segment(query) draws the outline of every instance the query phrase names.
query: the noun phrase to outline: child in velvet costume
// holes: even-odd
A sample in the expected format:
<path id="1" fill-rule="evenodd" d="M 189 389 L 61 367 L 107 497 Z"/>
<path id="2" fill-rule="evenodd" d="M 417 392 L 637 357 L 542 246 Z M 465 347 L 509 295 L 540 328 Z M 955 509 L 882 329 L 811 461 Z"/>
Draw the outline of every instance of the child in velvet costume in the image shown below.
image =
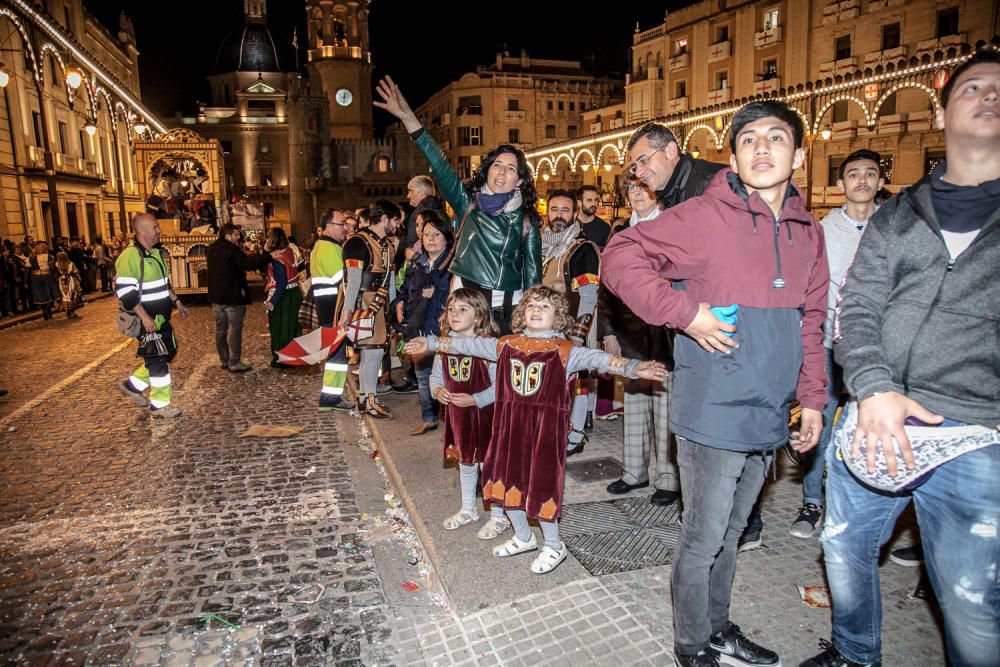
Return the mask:
<path id="1" fill-rule="evenodd" d="M 444 406 L 444 458 L 458 461 L 461 485 L 461 509 L 442 523 L 445 529 L 454 530 L 479 520 L 475 497 L 480 468 L 491 440 L 493 415 L 495 363 L 469 356 L 442 352 L 435 355 L 430 380 L 430 390 L 435 399 Z M 489 305 L 481 292 L 461 287 L 448 297 L 440 321 L 441 336 L 465 337 L 498 335 L 499 331 L 491 316 Z M 495 539 L 510 526 L 500 503 L 492 503 L 491 518 L 478 532 L 479 539 Z"/>
<path id="2" fill-rule="evenodd" d="M 515 532 L 514 537 L 492 550 L 496 557 L 505 557 L 537 549 L 537 541 L 528 524 L 528 517 L 539 520 L 544 540 L 542 549 L 531 565 L 531 571 L 538 574 L 550 572 L 567 557 L 567 549 L 559 538 L 557 522 L 561 512 L 571 397 L 570 382 L 581 369 L 613 373 L 634 379 L 662 380 L 668 373 L 662 364 L 616 357 L 599 350 L 574 346 L 565 336 L 573 323 L 565 296 L 547 287 L 534 287 L 525 292 L 513 315 L 511 328 L 518 333 L 498 339 L 482 337 L 417 338 L 406 344 L 405 351 L 418 354 L 426 350 L 473 356 L 497 361 L 496 401 L 494 411 L 492 439 L 483 464 L 484 499 L 503 503 Z"/>

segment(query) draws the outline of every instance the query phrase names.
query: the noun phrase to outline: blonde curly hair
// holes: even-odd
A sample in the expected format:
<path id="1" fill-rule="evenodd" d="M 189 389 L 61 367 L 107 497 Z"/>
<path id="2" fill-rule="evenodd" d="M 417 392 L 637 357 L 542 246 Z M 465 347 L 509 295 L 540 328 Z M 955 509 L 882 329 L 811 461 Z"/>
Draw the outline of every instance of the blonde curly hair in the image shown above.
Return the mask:
<path id="1" fill-rule="evenodd" d="M 521 300 L 513 311 L 511 322 L 511 330 L 520 334 L 525 328 L 525 312 L 530 302 L 548 301 L 553 305 L 554 311 L 553 329 L 567 335 L 575 321 L 569 314 L 569 303 L 565 295 L 551 288 L 539 285 L 531 288 L 524 292 Z"/>

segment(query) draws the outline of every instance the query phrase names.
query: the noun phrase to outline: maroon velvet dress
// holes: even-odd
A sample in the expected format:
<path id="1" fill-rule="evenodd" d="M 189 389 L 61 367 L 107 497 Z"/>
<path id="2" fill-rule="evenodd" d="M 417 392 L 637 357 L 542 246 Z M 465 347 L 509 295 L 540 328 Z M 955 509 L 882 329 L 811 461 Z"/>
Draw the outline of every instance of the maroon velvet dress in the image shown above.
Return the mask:
<path id="1" fill-rule="evenodd" d="M 445 405 L 444 431 L 444 455 L 446 459 L 455 459 L 466 465 L 472 465 L 483 461 L 491 439 L 493 414 L 493 403 L 483 408 Z M 451 393 L 475 394 L 488 388 L 491 383 L 489 372 L 489 361 L 464 355 L 442 354 L 441 362 L 444 368 L 444 385 L 446 390 Z"/>
<path id="2" fill-rule="evenodd" d="M 493 437 L 483 465 L 484 500 L 500 502 L 507 508 L 526 510 L 529 517 L 554 522 L 561 514 L 571 397 L 567 368 L 572 342 L 559 338 L 533 338 L 518 334 L 501 338 L 497 345 L 496 398 L 493 423 Z"/>

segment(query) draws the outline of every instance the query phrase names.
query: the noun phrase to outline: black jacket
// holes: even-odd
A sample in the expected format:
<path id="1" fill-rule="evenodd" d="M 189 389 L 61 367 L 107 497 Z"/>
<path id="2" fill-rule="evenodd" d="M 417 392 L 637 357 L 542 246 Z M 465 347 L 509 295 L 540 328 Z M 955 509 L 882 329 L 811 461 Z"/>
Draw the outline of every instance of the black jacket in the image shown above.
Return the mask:
<path id="1" fill-rule="evenodd" d="M 206 253 L 207 263 L 208 297 L 211 303 L 221 305 L 242 305 L 251 303 L 245 272 L 266 267 L 270 257 L 262 254 L 247 256 L 238 246 L 221 237 L 209 245 Z"/>
<path id="2" fill-rule="evenodd" d="M 715 174 L 728 165 L 693 158 L 687 155 L 682 155 L 679 160 L 670 179 L 664 189 L 656 193 L 659 201 L 669 208 L 674 206 L 693 197 L 703 194 Z"/>

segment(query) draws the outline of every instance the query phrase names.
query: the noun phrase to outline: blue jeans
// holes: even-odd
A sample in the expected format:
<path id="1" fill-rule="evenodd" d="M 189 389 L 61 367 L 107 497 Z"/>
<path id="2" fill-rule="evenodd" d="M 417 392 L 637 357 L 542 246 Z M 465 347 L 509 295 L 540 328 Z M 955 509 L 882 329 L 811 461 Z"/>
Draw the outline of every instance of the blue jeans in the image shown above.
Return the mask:
<path id="1" fill-rule="evenodd" d="M 1000 565 L 1000 540 L 997 535 L 1000 518 L 1000 446 L 995 445 L 965 454 L 937 468 L 926 482 L 906 494 L 892 495 L 875 492 L 857 482 L 847 469 L 834 446 L 828 449 L 827 511 L 822 538 L 826 570 L 832 596 L 833 644 L 850 661 L 868 663 L 881 659 L 881 625 L 882 609 L 878 565 L 879 548 L 889 539 L 896 521 L 910 499 L 914 500 L 928 575 L 943 614 L 947 652 L 951 667 L 983 667 L 1000 665 L 1000 587 L 997 582 Z"/>
<path id="2" fill-rule="evenodd" d="M 434 423 L 438 421 L 436 406 L 436 402 L 431 395 L 430 391 L 429 382 L 430 376 L 432 371 L 434 355 L 426 355 L 422 357 L 415 358 L 413 362 L 414 370 L 418 384 L 418 393 L 421 409 L 422 420 L 427 423 Z"/>
<path id="3" fill-rule="evenodd" d="M 823 412 L 823 426 L 817 446 L 803 456 L 803 505 L 810 503 L 820 506 L 824 506 L 823 477 L 826 458 L 825 454 L 832 440 L 833 430 L 833 422 L 840 400 L 843 384 L 842 369 L 834 362 L 834 353 L 832 349 L 826 348 L 826 370 L 828 379 L 827 392 L 827 400 Z"/>

